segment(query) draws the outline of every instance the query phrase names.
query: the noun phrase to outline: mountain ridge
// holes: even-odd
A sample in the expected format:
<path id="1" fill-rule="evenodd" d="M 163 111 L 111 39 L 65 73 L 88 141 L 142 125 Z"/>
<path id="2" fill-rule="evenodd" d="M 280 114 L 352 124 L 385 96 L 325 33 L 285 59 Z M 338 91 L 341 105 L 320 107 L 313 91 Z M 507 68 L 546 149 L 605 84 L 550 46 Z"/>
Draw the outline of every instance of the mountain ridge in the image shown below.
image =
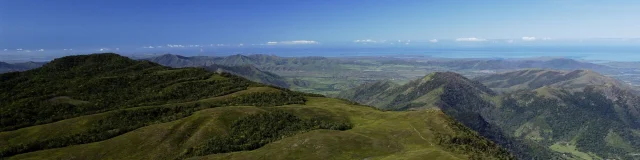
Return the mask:
<path id="1" fill-rule="evenodd" d="M 483 117 L 484 113 L 493 107 L 491 102 L 488 101 L 489 97 L 497 95 L 494 92 L 480 83 L 453 72 L 435 72 L 424 77 L 410 82 L 406 84 L 386 89 L 381 93 L 369 94 L 375 96 L 368 98 L 367 97 L 356 99 L 354 93 L 380 91 L 373 85 L 357 87 L 355 91 L 345 91 L 337 97 L 351 100 L 359 103 L 371 105 L 382 109 L 391 110 L 419 110 L 429 108 L 439 108 L 446 114 L 459 121 L 466 126 L 476 131 L 481 135 L 508 149 L 518 157 L 523 159 L 534 158 L 548 159 L 554 157 L 553 153 L 546 149 L 542 149 L 536 145 L 525 145 L 527 142 L 520 141 L 513 139 L 502 133 L 500 128 L 491 123 Z"/>
<path id="2" fill-rule="evenodd" d="M 480 81 L 490 88 L 504 92 L 514 91 L 522 89 L 529 90 L 534 90 L 546 86 L 556 87 L 574 90 L 579 90 L 587 86 L 615 86 L 621 88 L 630 88 L 625 84 L 620 82 L 612 78 L 604 76 L 596 72 L 589 70 L 560 71 L 556 70 L 534 69 L 524 69 L 526 70 L 513 71 L 490 75 L 477 77 L 474 80 Z"/>
<path id="3" fill-rule="evenodd" d="M 537 158 L 565 158 L 570 159 L 578 157 L 600 159 L 612 158 L 617 159 L 628 159 L 633 157 L 627 154 L 637 152 L 640 148 L 633 146 L 640 146 L 640 136 L 634 134 L 638 129 L 639 106 L 640 98 L 620 83 L 600 83 L 608 82 L 612 79 L 591 71 L 567 71 L 525 70 L 504 73 L 482 77 L 472 80 L 448 77 L 443 79 L 447 81 L 430 81 L 430 76 L 443 74 L 431 74 L 423 78 L 412 81 L 396 89 L 388 88 L 381 91 L 389 93 L 376 93 L 367 95 L 390 95 L 394 101 L 399 101 L 403 103 L 382 103 L 375 101 L 378 97 L 371 98 L 354 96 L 349 94 L 369 91 L 373 92 L 380 91 L 366 86 L 355 87 L 355 91 L 346 91 L 340 98 L 350 99 L 363 104 L 369 104 L 383 109 L 388 108 L 399 110 L 411 110 L 412 102 L 421 101 L 422 97 L 430 97 L 433 107 L 440 108 L 447 114 L 486 137 L 509 149 L 520 158 L 528 159 L 535 155 L 542 156 Z M 481 92 L 483 87 L 477 87 L 472 83 L 459 83 L 469 81 L 481 83 L 475 80 L 482 80 L 490 86 L 499 87 L 528 86 L 511 91 L 504 91 L 494 95 L 489 92 Z M 423 88 L 418 92 L 411 93 L 414 88 Z M 443 90 L 437 86 L 445 86 Z M 409 89 L 411 92 L 401 92 Z M 424 85 L 430 82 L 435 84 Z M 404 107 L 393 107 L 399 105 Z"/>

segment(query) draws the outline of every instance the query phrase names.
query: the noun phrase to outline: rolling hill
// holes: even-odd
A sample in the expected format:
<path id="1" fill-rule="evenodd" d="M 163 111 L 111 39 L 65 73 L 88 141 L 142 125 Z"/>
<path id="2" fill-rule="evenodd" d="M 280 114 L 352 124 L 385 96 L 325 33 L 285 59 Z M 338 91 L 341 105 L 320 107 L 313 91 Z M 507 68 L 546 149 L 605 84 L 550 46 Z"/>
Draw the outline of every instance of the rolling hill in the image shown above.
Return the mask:
<path id="1" fill-rule="evenodd" d="M 373 85 L 364 85 L 344 93 L 339 97 L 385 109 L 400 110 L 411 110 L 435 107 L 492 140 L 508 148 L 520 158 L 528 159 L 533 155 L 548 155 L 545 159 L 553 158 L 574 159 L 639 159 L 631 155 L 639 151 L 640 141 L 638 122 L 639 113 L 638 96 L 618 82 L 594 72 L 581 70 L 569 72 L 542 70 L 525 70 L 476 78 L 481 82 L 467 79 L 453 73 L 435 73 L 398 87 L 368 87 Z M 479 82 L 501 91 L 501 94 L 495 94 Z M 352 93 L 368 93 L 358 96 Z M 499 137 L 492 137 L 492 135 L 503 135 Z"/>
<path id="2" fill-rule="evenodd" d="M 114 54 L 95 54 L 58 58 L 40 68 L 23 72 L 14 72 L 0 75 L 0 111 L 2 119 L 0 133 L 0 158 L 15 159 L 262 159 L 439 159 L 514 159 L 507 151 L 456 121 L 437 109 L 403 112 L 387 112 L 341 100 L 297 92 L 253 82 L 231 74 L 210 72 L 201 68 L 169 68 L 147 61 L 136 61 Z"/>

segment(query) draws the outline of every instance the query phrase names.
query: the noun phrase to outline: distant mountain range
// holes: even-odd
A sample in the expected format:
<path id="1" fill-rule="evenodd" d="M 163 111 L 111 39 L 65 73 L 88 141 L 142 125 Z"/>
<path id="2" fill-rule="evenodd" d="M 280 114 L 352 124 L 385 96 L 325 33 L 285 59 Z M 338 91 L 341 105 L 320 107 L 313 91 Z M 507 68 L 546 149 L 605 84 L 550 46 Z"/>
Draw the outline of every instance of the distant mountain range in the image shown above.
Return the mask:
<path id="1" fill-rule="evenodd" d="M 223 57 L 211 57 L 203 56 L 187 57 L 169 54 L 166 54 L 161 56 L 145 59 L 162 65 L 179 68 L 182 67 L 191 67 L 206 66 L 214 64 L 229 66 L 234 66 L 251 65 L 262 68 L 270 68 L 267 70 L 287 70 L 287 67 L 302 67 L 310 65 L 330 67 L 330 65 L 339 62 L 338 60 L 334 60 L 323 57 L 281 57 L 269 55 L 255 54 L 257 55 L 235 55 Z"/>
<path id="2" fill-rule="evenodd" d="M 462 59 L 410 58 L 376 57 L 334 57 L 330 58 L 322 57 L 281 57 L 269 55 L 235 55 L 223 57 L 207 57 L 203 56 L 187 57 L 176 55 L 166 54 L 161 56 L 146 59 L 169 67 L 188 67 L 207 66 L 215 64 L 225 66 L 252 66 L 261 71 L 273 73 L 279 75 L 284 79 L 278 81 L 287 81 L 289 86 L 297 90 L 328 95 L 336 95 L 343 90 L 355 87 L 365 83 L 388 79 L 398 82 L 407 82 L 418 77 L 423 76 L 425 72 L 446 71 L 452 71 L 472 77 L 485 75 L 489 73 L 533 68 L 563 70 L 586 69 L 618 74 L 622 72 L 614 68 L 602 65 L 579 61 L 571 59 L 557 58 L 533 59 Z M 279 86 L 287 86 L 280 84 L 273 84 Z M 248 75 L 240 75 L 249 78 Z M 268 81 L 260 81 L 268 83 Z"/>
<path id="3" fill-rule="evenodd" d="M 630 154 L 640 152 L 640 97 L 621 83 L 592 71 L 580 70 L 570 72 L 547 70 L 523 70 L 479 77 L 472 81 L 456 73 L 446 72 L 434 73 L 403 85 L 397 85 L 387 81 L 369 83 L 341 93 L 339 97 L 389 110 L 419 110 L 429 108 L 439 108 L 462 123 L 509 149 L 521 159 L 552 159 L 556 158 L 581 159 L 634 159 Z M 496 89 L 501 93 L 493 93 Z"/>
<path id="4" fill-rule="evenodd" d="M 501 92 L 507 92 L 519 90 L 535 90 L 544 87 L 560 88 L 572 90 L 581 90 L 588 86 L 614 86 L 620 88 L 628 88 L 629 86 L 612 78 L 604 76 L 596 72 L 588 70 L 563 71 L 553 70 L 531 69 L 526 70 L 522 70 L 478 77 L 473 79 L 482 82 L 488 87 Z"/>
<path id="5" fill-rule="evenodd" d="M 546 69 L 568 70 L 587 69 L 592 70 L 609 69 L 610 67 L 603 65 L 562 58 L 542 59 L 524 59 L 520 60 L 516 59 L 507 60 L 495 59 L 417 59 L 390 58 L 386 57 L 366 57 L 362 59 L 369 61 L 378 61 L 384 64 L 414 65 L 447 67 L 453 70 L 504 70 L 533 68 Z M 254 65 L 258 67 L 265 68 L 275 69 L 290 67 L 300 67 L 312 65 L 321 68 L 309 68 L 312 69 L 331 68 L 330 64 L 369 64 L 353 58 L 342 58 L 338 57 L 334 58 L 316 57 L 282 57 L 258 54 L 252 55 L 235 55 L 224 57 L 211 57 L 203 56 L 187 57 L 169 54 L 146 59 L 166 66 L 177 67 L 183 67 L 206 66 L 212 64 L 226 65 L 230 66 L 239 65 Z"/>
<path id="6" fill-rule="evenodd" d="M 260 70 L 250 63 L 243 60 L 243 56 L 220 58 L 222 57 L 187 57 L 176 55 L 167 54 L 157 57 L 153 57 L 146 60 L 170 67 L 178 68 L 191 67 L 202 67 L 210 71 L 219 72 L 225 72 L 237 75 L 253 81 L 289 89 L 290 85 L 289 82 L 279 75 L 273 73 Z"/>
<path id="7" fill-rule="evenodd" d="M 4 62 L 0 62 L 0 73 L 12 72 L 19 71 L 23 71 L 32 69 L 37 68 L 41 66 L 47 62 L 32 62 L 14 63 L 12 64 Z"/>
<path id="8" fill-rule="evenodd" d="M 581 62 L 576 60 L 563 58 L 555 58 L 551 59 L 522 59 L 524 60 L 514 59 L 503 60 L 501 59 L 490 59 L 454 60 L 456 59 L 450 60 L 436 61 L 424 62 L 431 65 L 440 66 L 445 66 L 457 70 L 502 70 L 525 69 L 532 68 L 545 69 L 568 70 L 587 69 L 592 70 L 596 70 L 609 69 L 609 67 L 602 65 L 585 62 Z"/>

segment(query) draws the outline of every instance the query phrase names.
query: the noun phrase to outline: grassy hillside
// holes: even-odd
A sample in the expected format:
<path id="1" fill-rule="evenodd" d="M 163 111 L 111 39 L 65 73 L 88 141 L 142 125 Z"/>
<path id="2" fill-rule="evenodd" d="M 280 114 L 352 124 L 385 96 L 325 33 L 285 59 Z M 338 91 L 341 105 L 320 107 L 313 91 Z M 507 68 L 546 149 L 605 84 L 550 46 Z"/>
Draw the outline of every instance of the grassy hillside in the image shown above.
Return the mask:
<path id="1" fill-rule="evenodd" d="M 319 159 L 476 159 L 507 159 L 509 154 L 492 143 L 479 136 L 465 127 L 460 125 L 438 110 L 431 109 L 422 111 L 404 112 L 383 112 L 369 107 L 350 105 L 341 100 L 309 97 L 309 101 L 304 105 L 289 105 L 274 107 L 252 107 L 246 106 L 222 107 L 202 110 L 180 120 L 147 126 L 104 141 L 55 149 L 51 149 L 23 154 L 11 157 L 11 159 L 67 159 L 71 158 L 80 159 L 162 159 L 189 158 L 189 150 L 200 147 L 212 138 L 230 136 L 237 122 L 254 115 L 277 112 L 289 113 L 301 119 L 307 119 L 314 118 L 331 122 L 348 122 L 353 125 L 350 130 L 342 131 L 322 129 L 303 132 L 275 141 L 255 150 L 191 157 L 191 159 L 296 159 L 300 158 Z"/>
<path id="2" fill-rule="evenodd" d="M 243 78 L 224 73 L 214 73 L 194 68 L 171 69 L 146 61 L 136 61 L 114 54 L 95 54 L 59 58 L 41 68 L 25 72 L 17 72 L 0 75 L 1 102 L 2 118 L 0 137 L 0 158 L 17 159 L 137 159 L 234 158 L 239 159 L 250 158 L 289 159 L 299 157 L 309 157 L 343 159 L 394 159 L 401 158 L 430 159 L 511 159 L 510 153 L 434 109 L 410 112 L 385 112 L 369 107 L 354 105 L 350 102 L 276 88 L 249 81 Z"/>

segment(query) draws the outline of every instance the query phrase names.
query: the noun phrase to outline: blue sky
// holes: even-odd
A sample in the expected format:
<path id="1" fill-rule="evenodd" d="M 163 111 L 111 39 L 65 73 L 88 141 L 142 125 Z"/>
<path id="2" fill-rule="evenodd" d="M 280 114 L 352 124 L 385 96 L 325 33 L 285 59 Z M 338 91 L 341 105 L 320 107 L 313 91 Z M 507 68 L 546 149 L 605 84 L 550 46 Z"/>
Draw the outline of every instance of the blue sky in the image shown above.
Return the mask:
<path id="1" fill-rule="evenodd" d="M 116 0 L 103 1 L 81 0 L 0 0 L 0 48 L 46 48 L 136 46 L 173 44 L 264 44 L 268 42 L 291 43 L 307 43 L 303 40 L 326 44 L 343 42 L 351 43 L 357 40 L 386 41 L 407 40 L 427 42 L 436 39 L 440 42 L 447 41 L 481 41 L 494 39 L 523 41 L 528 40 L 542 41 L 544 39 L 569 39 L 573 40 L 597 38 L 640 38 L 640 1 L 636 0 L 464 0 L 309 0 L 302 1 L 276 0 L 263 1 L 237 0 Z"/>

